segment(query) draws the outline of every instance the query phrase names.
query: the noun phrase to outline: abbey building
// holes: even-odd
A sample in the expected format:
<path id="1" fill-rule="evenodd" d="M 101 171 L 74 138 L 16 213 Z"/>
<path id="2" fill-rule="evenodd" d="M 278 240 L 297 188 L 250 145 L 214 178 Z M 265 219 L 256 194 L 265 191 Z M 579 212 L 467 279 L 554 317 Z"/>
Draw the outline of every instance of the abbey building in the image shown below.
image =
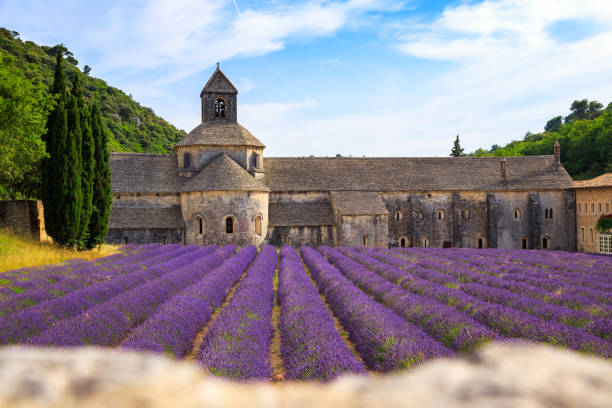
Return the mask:
<path id="1" fill-rule="evenodd" d="M 265 146 L 238 122 L 237 90 L 218 67 L 200 93 L 202 115 L 201 122 L 174 149 L 171 155 L 112 153 L 110 159 L 112 174 L 113 204 L 107 241 L 121 243 L 238 244 L 382 246 L 534 248 L 576 250 L 576 213 L 572 179 L 561 165 L 558 144 L 553 155 L 503 158 L 440 157 L 436 158 L 271 158 L 264 155 Z"/>

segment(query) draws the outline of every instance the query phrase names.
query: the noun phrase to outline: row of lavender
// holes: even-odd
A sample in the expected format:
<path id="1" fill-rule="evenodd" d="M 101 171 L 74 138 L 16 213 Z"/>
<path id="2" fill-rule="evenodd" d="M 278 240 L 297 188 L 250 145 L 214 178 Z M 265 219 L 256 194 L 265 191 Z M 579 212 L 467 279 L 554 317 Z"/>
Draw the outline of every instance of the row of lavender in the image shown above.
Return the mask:
<path id="1" fill-rule="evenodd" d="M 553 320 L 547 320 L 511 307 L 506 306 L 504 302 L 496 303 L 494 297 L 481 295 L 475 296 L 467 290 L 462 290 L 463 285 L 459 280 L 453 279 L 452 273 L 445 274 L 435 270 L 408 265 L 402 269 L 401 260 L 384 252 L 362 248 L 358 250 L 347 248 L 340 248 L 341 252 L 380 276 L 412 293 L 458 310 L 490 329 L 498 336 L 506 338 L 520 338 L 557 344 L 606 357 L 612 357 L 612 344 L 604 339 L 594 335 L 583 328 L 572 327 Z M 507 297 L 511 303 L 518 295 L 513 293 Z"/>
<path id="2" fill-rule="evenodd" d="M 451 263 L 448 258 L 438 258 L 431 255 L 408 259 L 395 251 L 379 250 L 379 254 L 388 255 L 380 259 L 423 278 L 433 280 L 439 283 L 455 287 L 471 295 L 487 301 L 504 305 L 547 320 L 551 320 L 573 327 L 580 327 L 607 340 L 612 334 L 612 308 L 593 294 L 589 297 L 567 294 L 564 290 L 568 284 L 559 281 L 552 276 L 545 279 L 545 285 L 535 285 L 533 281 L 538 282 L 543 279 L 532 278 L 535 273 L 522 272 L 502 273 L 495 264 L 483 265 L 466 264 L 459 261 Z M 458 254 L 457 259 L 462 260 L 462 256 Z"/>

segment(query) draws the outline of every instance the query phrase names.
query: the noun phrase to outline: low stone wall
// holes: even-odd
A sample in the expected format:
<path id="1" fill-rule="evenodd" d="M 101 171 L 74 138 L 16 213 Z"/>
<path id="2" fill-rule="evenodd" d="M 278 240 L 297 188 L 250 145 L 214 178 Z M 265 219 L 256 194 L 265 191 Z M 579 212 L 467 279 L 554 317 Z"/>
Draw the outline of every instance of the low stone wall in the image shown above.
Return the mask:
<path id="1" fill-rule="evenodd" d="M 0 200 L 0 227 L 5 227 L 10 229 L 19 235 L 38 241 L 44 241 L 49 239 L 45 231 L 43 206 L 41 201 L 31 200 Z"/>
<path id="2" fill-rule="evenodd" d="M 473 407 L 477 408 L 506 407 L 532 408 L 543 407 L 562 407 L 607 408 L 612 406 L 612 366 L 610 362 L 549 346 L 498 344 L 485 347 L 468 359 L 438 360 L 409 372 L 371 377 L 345 377 L 327 385 L 289 383 L 275 384 L 237 384 L 203 376 L 196 365 L 151 355 L 122 352 L 99 348 L 63 349 L 39 349 L 9 346 L 0 350 L 0 407 L 87 407 L 91 408 L 156 407 L 274 408 L 323 407 L 328 408 L 351 407 L 383 408 L 406 407 Z"/>

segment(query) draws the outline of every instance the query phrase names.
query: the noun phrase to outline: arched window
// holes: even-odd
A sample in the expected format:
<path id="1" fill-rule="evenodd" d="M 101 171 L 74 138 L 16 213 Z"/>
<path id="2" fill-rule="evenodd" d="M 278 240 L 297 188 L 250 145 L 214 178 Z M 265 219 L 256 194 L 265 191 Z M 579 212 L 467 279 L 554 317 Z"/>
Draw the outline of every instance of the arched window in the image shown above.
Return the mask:
<path id="1" fill-rule="evenodd" d="M 527 237 L 523 237 L 522 239 L 522 243 L 521 248 L 524 249 L 528 249 L 528 239 Z"/>
<path id="2" fill-rule="evenodd" d="M 552 219 L 553 217 L 553 208 L 550 208 L 549 211 L 549 219 Z"/>
<path id="3" fill-rule="evenodd" d="M 395 214 L 395 220 L 399 220 L 397 221 L 401 220 L 402 216 L 401 211 L 396 211 Z"/>
<path id="4" fill-rule="evenodd" d="M 202 217 L 198 215 L 196 217 L 195 228 L 197 236 L 198 235 L 203 235 L 204 231 L 204 222 Z"/>
<path id="5" fill-rule="evenodd" d="M 590 235 L 590 243 L 594 243 L 594 232 L 592 228 L 591 227 L 589 231 Z M 126 243 L 127 245 L 127 240 Z"/>
<path id="6" fill-rule="evenodd" d="M 363 237 L 363 246 L 368 246 L 368 237 L 369 236 L 365 235 Z"/>
<path id="7" fill-rule="evenodd" d="M 438 210 L 437 213 L 437 219 L 440 220 L 444 219 L 444 210 Z"/>
<path id="8" fill-rule="evenodd" d="M 223 99 L 219 98 L 215 100 L 215 117 L 225 117 L 225 102 Z"/>
<path id="9" fill-rule="evenodd" d="M 550 237 L 546 236 L 545 235 L 542 239 L 542 249 L 550 249 L 551 245 L 551 242 Z"/>
<path id="10" fill-rule="evenodd" d="M 255 219 L 255 233 L 258 235 L 262 235 L 262 219 L 261 215 L 257 215 Z"/>
<path id="11" fill-rule="evenodd" d="M 549 211 L 548 209 L 549 208 L 545 209 L 545 218 L 548 219 L 549 217 Z"/>
<path id="12" fill-rule="evenodd" d="M 430 244 L 429 239 L 427 238 L 423 238 L 423 248 L 429 248 Z"/>
<path id="13" fill-rule="evenodd" d="M 167 237 L 164 233 L 162 236 L 162 245 L 166 245 L 167 243 Z"/>
<path id="14" fill-rule="evenodd" d="M 585 243 L 585 228 L 583 227 L 581 227 L 581 242 Z"/>
<path id="15" fill-rule="evenodd" d="M 185 152 L 183 158 L 184 163 L 183 164 L 183 168 L 189 168 L 191 164 L 191 156 L 189 152 Z"/>
<path id="16" fill-rule="evenodd" d="M 401 237 L 400 240 L 400 247 L 404 248 L 407 247 L 407 239 L 405 237 Z"/>
<path id="17" fill-rule="evenodd" d="M 463 220 L 467 220 L 469 217 L 469 211 L 465 209 L 462 209 L 461 212 L 461 219 Z"/>
<path id="18" fill-rule="evenodd" d="M 521 217 L 521 212 L 520 208 L 515 208 L 514 211 L 514 219 L 520 219 Z"/>
<path id="19" fill-rule="evenodd" d="M 600 203 L 598 203 L 598 211 L 600 215 L 602 212 L 602 204 Z"/>
<path id="20" fill-rule="evenodd" d="M 480 249 L 484 248 L 484 242 L 483 238 L 478 238 L 478 248 Z"/>
<path id="21" fill-rule="evenodd" d="M 226 231 L 227 234 L 233 234 L 234 232 L 234 220 L 233 216 L 227 216 L 225 221 Z"/>

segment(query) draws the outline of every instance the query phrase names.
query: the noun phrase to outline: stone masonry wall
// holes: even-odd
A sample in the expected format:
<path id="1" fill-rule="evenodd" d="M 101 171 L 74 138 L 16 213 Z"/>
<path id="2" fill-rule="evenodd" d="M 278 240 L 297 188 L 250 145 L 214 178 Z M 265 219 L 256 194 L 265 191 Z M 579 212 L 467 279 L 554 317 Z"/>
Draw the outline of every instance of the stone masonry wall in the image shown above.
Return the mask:
<path id="1" fill-rule="evenodd" d="M 0 203 L 0 227 L 5 227 L 10 229 L 19 235 L 38 241 L 44 241 L 49 239 L 45 231 L 43 206 L 41 201 L 31 200 L 2 200 Z"/>
<path id="2" fill-rule="evenodd" d="M 193 193 L 181 193 L 181 206 L 183 218 L 186 223 L 186 244 L 199 244 L 203 245 L 212 244 L 224 245 L 230 243 L 241 246 L 249 244 L 260 245 L 264 242 L 265 236 L 268 229 L 268 193 L 248 192 L 195 192 Z M 229 215 L 234 217 L 234 233 L 230 234 L 226 233 L 226 219 Z M 202 216 L 204 224 L 204 232 L 201 236 L 196 230 L 196 216 Z M 255 218 L 258 214 L 262 217 L 261 236 L 255 233 Z"/>

